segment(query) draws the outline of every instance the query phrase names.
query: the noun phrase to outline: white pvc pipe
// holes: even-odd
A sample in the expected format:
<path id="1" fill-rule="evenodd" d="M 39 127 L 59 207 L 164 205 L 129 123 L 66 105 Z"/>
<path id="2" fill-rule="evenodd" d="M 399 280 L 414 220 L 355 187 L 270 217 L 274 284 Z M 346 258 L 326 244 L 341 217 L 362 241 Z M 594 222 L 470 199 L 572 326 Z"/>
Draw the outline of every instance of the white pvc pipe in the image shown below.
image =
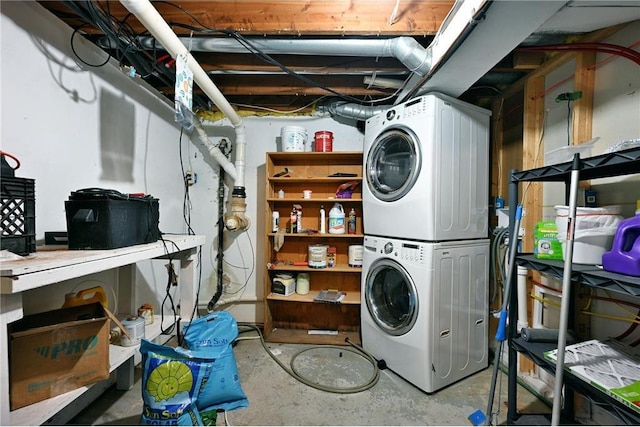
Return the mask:
<path id="1" fill-rule="evenodd" d="M 148 0 L 120 0 L 127 10 L 134 14 L 145 27 L 162 45 L 174 59 L 181 55 L 185 55 L 187 59 L 186 63 L 193 73 L 194 80 L 215 105 L 228 117 L 235 129 L 238 147 L 236 151 L 236 171 L 235 186 L 244 188 L 244 171 L 239 170 L 244 167 L 244 160 L 243 156 L 245 152 L 244 146 L 246 143 L 244 127 L 240 117 L 188 50 L 158 12 Z"/>
<path id="2" fill-rule="evenodd" d="M 228 159 L 221 150 L 210 141 L 208 136 L 206 132 L 203 128 L 200 122 L 197 119 L 194 123 L 194 127 L 200 140 L 207 149 L 209 153 L 214 159 L 225 171 L 235 182 L 236 179 L 236 169 L 232 163 Z"/>
<path id="3" fill-rule="evenodd" d="M 528 270 L 524 267 L 518 266 L 517 269 L 517 282 L 518 304 L 518 313 L 517 330 L 519 331 L 523 328 L 528 327 L 527 312 L 527 274 Z"/>

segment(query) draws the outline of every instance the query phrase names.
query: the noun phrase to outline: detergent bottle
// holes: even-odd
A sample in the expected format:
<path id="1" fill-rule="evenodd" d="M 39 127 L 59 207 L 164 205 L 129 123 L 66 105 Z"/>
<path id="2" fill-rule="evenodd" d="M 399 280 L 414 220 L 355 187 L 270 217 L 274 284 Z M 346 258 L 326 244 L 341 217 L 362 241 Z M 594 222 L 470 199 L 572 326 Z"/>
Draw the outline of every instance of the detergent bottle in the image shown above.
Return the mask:
<path id="1" fill-rule="evenodd" d="M 340 203 L 335 203 L 331 209 L 329 213 L 329 234 L 343 234 L 346 232 L 345 225 L 345 213 L 343 208 Z"/>
<path id="2" fill-rule="evenodd" d="M 634 215 L 636 216 L 620 221 L 613 241 L 611 251 L 605 252 L 602 256 L 602 265 L 604 270 L 632 276 L 640 277 L 640 215 Z"/>

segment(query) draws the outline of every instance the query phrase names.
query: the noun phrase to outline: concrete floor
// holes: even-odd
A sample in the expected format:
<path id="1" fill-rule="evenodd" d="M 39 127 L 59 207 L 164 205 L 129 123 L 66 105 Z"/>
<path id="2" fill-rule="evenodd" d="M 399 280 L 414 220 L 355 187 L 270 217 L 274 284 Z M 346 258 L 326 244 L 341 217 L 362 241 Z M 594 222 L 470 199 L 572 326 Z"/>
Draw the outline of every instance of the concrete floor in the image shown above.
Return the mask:
<path id="1" fill-rule="evenodd" d="M 341 394 L 322 391 L 299 382 L 281 368 L 266 352 L 258 339 L 242 339 L 257 335 L 251 332 L 241 334 L 241 339 L 234 348 L 242 388 L 250 403 L 249 407 L 218 414 L 217 425 L 454 425 L 459 426 L 472 425 L 467 417 L 477 409 L 486 410 L 492 374 L 491 367 L 433 394 L 426 394 L 388 369 L 380 371 L 379 381 L 371 389 L 351 394 Z M 332 387 L 354 387 L 365 383 L 375 372 L 370 362 L 354 353 L 331 347 L 306 351 L 295 359 L 296 370 L 307 379 Z M 136 370 L 136 382 L 133 389 L 125 392 L 111 388 L 69 423 L 73 425 L 134 425 L 139 423 L 142 409 L 141 378 L 142 370 L 139 366 Z M 520 413 L 549 413 L 550 409 L 530 393 L 521 387 L 518 393 L 518 409 Z M 268 343 L 271 352 L 288 367 L 293 354 L 309 346 L 302 345 Z M 500 373 L 495 401 L 500 407 L 498 423 L 505 424 L 507 376 Z"/>

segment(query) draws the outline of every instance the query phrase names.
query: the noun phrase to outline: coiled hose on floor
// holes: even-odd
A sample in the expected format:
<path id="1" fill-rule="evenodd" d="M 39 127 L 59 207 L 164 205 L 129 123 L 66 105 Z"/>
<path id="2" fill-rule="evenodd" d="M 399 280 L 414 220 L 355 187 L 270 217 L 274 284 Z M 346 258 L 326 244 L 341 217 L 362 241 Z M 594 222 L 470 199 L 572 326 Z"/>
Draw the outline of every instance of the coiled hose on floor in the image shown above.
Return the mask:
<path id="1" fill-rule="evenodd" d="M 267 346 L 264 340 L 262 333 L 259 328 L 254 325 L 248 324 L 238 324 L 249 329 L 242 331 L 238 331 L 241 333 L 255 330 L 258 334 L 260 338 L 261 344 L 265 350 L 277 364 L 291 376 L 300 382 L 310 387 L 327 392 L 343 394 L 348 394 L 361 392 L 370 389 L 378 382 L 380 375 L 377 362 L 374 357 L 357 344 L 353 343 L 347 338 L 344 340 L 354 348 L 342 346 L 330 345 L 314 346 L 303 349 L 295 353 L 290 360 L 290 369 L 273 354 Z M 373 374 L 364 384 L 351 387 L 340 388 L 327 386 L 310 380 L 301 375 L 294 367 L 294 362 L 298 356 L 306 352 L 318 348 L 326 349 L 333 348 L 343 351 L 347 351 L 362 357 L 371 363 L 373 367 Z"/>

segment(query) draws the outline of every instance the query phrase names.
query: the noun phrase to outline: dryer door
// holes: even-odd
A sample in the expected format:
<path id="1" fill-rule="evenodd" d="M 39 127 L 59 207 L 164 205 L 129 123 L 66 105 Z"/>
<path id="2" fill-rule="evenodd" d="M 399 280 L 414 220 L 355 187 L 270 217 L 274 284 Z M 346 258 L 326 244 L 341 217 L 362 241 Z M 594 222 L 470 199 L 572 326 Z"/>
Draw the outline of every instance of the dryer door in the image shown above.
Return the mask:
<path id="1" fill-rule="evenodd" d="M 373 196 L 382 201 L 391 202 L 402 198 L 410 191 L 419 175 L 421 164 L 421 156 L 419 142 L 416 136 L 410 129 L 402 127 L 395 127 L 387 130 L 379 135 L 373 142 L 368 152 L 366 163 L 367 184 Z"/>
<path id="2" fill-rule="evenodd" d="M 400 264 L 393 260 L 382 258 L 372 264 L 366 276 L 364 289 L 367 308 L 373 320 L 385 333 L 395 336 L 403 335 L 412 329 L 416 321 L 418 310 L 418 301 L 416 287 L 407 271 Z"/>

